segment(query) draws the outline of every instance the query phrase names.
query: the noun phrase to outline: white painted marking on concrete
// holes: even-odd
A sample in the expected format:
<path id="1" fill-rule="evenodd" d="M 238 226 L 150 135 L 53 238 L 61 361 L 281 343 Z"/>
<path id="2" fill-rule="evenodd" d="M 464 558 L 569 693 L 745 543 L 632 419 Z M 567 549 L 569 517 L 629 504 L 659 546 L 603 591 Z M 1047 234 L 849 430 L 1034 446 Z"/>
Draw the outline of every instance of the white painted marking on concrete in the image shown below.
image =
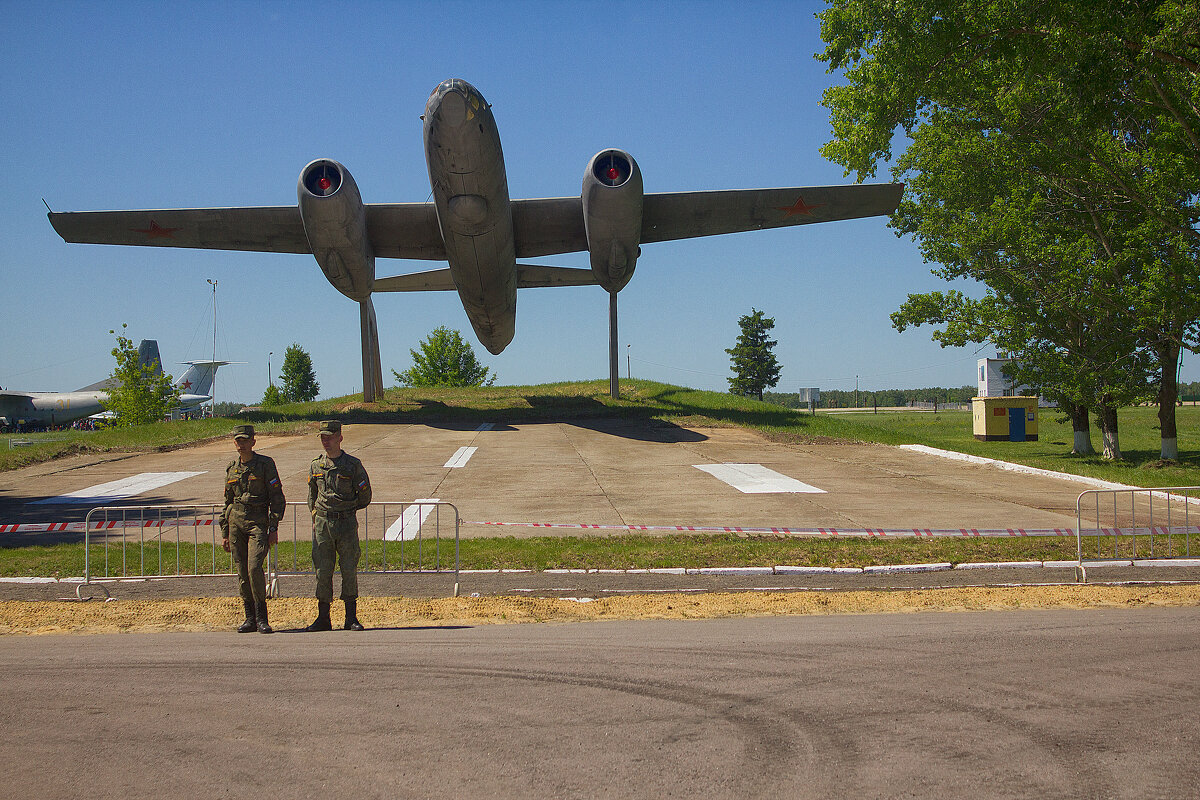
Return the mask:
<path id="1" fill-rule="evenodd" d="M 465 446 L 458 449 L 449 461 L 444 464 L 444 468 L 460 468 L 465 466 L 478 448 L 473 446 L 469 447 Z"/>
<path id="2" fill-rule="evenodd" d="M 1129 490 L 1150 491 L 1146 488 L 1106 481 L 1089 477 L 1031 467 L 1004 461 L 944 450 L 923 445 L 899 445 L 902 449 L 969 463 L 991 465 L 1006 470 L 1021 473 L 1062 479 L 1079 483 L 1100 489 Z M 1200 505 L 1200 497 L 1188 496 L 1172 493 L 1169 499 L 1194 505 Z M 1153 491 L 1151 494 L 1166 499 L 1169 493 Z"/>
<path id="3" fill-rule="evenodd" d="M 775 574 L 832 574 L 833 569 L 829 567 L 778 565 L 774 567 Z"/>
<path id="4" fill-rule="evenodd" d="M 388 528 L 385 533 L 385 541 L 407 541 L 415 539 L 419 535 L 422 525 L 435 508 L 435 504 L 440 501 L 436 498 L 429 498 L 425 499 L 418 499 L 406 507 L 403 513 Z"/>
<path id="5" fill-rule="evenodd" d="M 1023 561 L 1019 562 L 978 562 L 960 563 L 954 566 L 956 570 L 984 569 L 1021 568 L 1042 568 L 1043 565 L 1041 561 Z"/>
<path id="6" fill-rule="evenodd" d="M 68 494 L 36 501 L 30 504 L 86 504 L 101 505 L 107 502 L 126 498 L 205 473 L 204 472 L 178 472 L 144 473 L 79 490 Z"/>
<path id="7" fill-rule="evenodd" d="M 1133 566 L 1152 567 L 1200 567 L 1200 559 L 1190 558 L 1177 558 L 1173 559 L 1145 559 L 1133 562 Z"/>
<path id="8" fill-rule="evenodd" d="M 699 568 L 699 574 L 706 575 L 729 575 L 733 576 L 766 575 L 771 575 L 774 571 L 772 567 L 712 567 L 708 568 Z"/>
<path id="9" fill-rule="evenodd" d="M 758 464 L 728 464 L 692 465 L 696 468 L 706 472 L 744 493 L 826 493 L 825 491 L 794 479 Z"/>
<path id="10" fill-rule="evenodd" d="M 474 430 L 477 432 L 489 431 L 494 429 L 495 423 L 487 422 L 489 423 L 483 423 Z"/>

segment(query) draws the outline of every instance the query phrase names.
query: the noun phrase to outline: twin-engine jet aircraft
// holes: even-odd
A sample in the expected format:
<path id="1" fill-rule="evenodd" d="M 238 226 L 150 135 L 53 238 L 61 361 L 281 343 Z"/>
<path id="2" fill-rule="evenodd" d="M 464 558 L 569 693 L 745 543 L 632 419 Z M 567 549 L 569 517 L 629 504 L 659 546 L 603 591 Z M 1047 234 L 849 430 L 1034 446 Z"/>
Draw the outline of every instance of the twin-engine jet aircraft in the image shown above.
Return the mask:
<path id="1" fill-rule="evenodd" d="M 903 185 L 889 184 L 644 194 L 642 175 L 632 155 L 613 148 L 596 154 L 586 166 L 580 197 L 510 200 L 500 139 L 490 105 L 470 83 L 455 78 L 439 84 L 426 103 L 423 132 L 433 203 L 364 204 L 350 171 L 336 161 L 321 158 L 305 166 L 298 179 L 298 206 L 49 213 L 51 224 L 66 242 L 158 246 L 312 254 L 332 286 L 360 304 L 364 401 L 373 402 L 383 391 L 373 291 L 456 290 L 479 341 L 493 354 L 500 354 L 514 337 L 517 288 L 597 284 L 610 293 L 610 382 L 616 396 L 616 296 L 631 279 L 643 244 L 695 237 L 888 214 L 897 208 Z M 376 279 L 376 257 L 446 261 L 449 267 Z M 518 260 L 587 250 L 592 268 L 579 269 L 523 263 Z"/>

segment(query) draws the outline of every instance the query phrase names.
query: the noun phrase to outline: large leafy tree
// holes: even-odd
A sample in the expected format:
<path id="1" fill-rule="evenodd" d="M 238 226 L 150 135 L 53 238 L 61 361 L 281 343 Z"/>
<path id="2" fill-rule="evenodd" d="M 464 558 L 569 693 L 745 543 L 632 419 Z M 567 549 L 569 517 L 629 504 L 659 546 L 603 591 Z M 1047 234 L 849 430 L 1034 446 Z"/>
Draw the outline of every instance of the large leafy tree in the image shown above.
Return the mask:
<path id="1" fill-rule="evenodd" d="M 414 365 L 402 372 L 392 371 L 400 386 L 443 386 L 460 387 L 492 385 L 497 377 L 479 362 L 469 342 L 464 339 L 459 331 L 442 327 L 437 328 L 426 338 L 419 343 L 419 350 L 409 349 Z"/>
<path id="2" fill-rule="evenodd" d="M 286 349 L 279 377 L 282 385 L 278 392 L 282 402 L 305 402 L 314 400 L 319 392 L 319 384 L 316 379 L 310 355 L 295 342 Z"/>
<path id="3" fill-rule="evenodd" d="M 740 333 L 734 348 L 725 350 L 731 357 L 731 368 L 735 375 L 728 379 L 731 394 L 756 397 L 762 401 L 764 391 L 775 386 L 779 380 L 781 368 L 772 350 L 778 342 L 767 338 L 768 332 L 776 326 L 773 318 L 766 318 L 763 312 L 752 308 L 752 313 L 739 318 Z"/>
<path id="4" fill-rule="evenodd" d="M 1138 283 L 1138 261 L 1130 259 L 1135 245 L 1121 244 L 1114 253 L 1113 242 L 1127 233 L 1128 220 L 1116 226 L 1054 193 L 1047 193 L 1037 168 L 1055 156 L 1019 143 L 1000 131 L 981 135 L 970 126 L 944 120 L 954 114 L 944 111 L 914 133 L 914 142 L 899 163 L 911 173 L 909 192 L 893 224 L 900 232 L 914 234 L 926 259 L 940 265 L 934 273 L 949 280 L 968 277 L 985 285 L 985 297 L 974 301 L 956 290 L 912 295 L 892 319 L 898 329 L 928 323 L 946 325 L 933 336 L 947 346 L 988 341 L 1016 357 L 1019 382 L 1039 387 L 1069 411 L 1075 427 L 1075 452 L 1090 453 L 1087 408 L 1096 409 L 1108 457 L 1120 457 L 1115 407 L 1146 396 L 1154 365 L 1141 356 L 1144 347 L 1130 310 L 1129 287 Z"/>
<path id="5" fill-rule="evenodd" d="M 178 403 L 178 393 L 173 384 L 172 375 L 161 373 L 161 364 L 140 364 L 138 350 L 124 333 L 127 326 L 122 324 L 122 333 L 110 330 L 116 337 L 116 344 L 111 352 L 116 360 L 116 365 L 110 376 L 112 387 L 107 390 L 107 399 L 102 403 L 105 409 L 115 413 L 117 425 L 128 426 L 144 424 L 160 420 Z"/>
<path id="6" fill-rule="evenodd" d="M 1077 398 L 1096 409 L 1108 454 L 1117 453 L 1114 403 L 1156 386 L 1164 458 L 1175 456 L 1175 372 L 1180 348 L 1197 349 L 1200 195 L 1200 12 L 1195 3 L 1170 0 L 1064 0 L 1054 3 L 1015 3 L 999 0 L 962 4 L 939 0 L 834 0 L 821 16 L 826 62 L 844 71 L 849 82 L 825 93 L 836 137 L 822 151 L 863 178 L 891 156 L 894 133 L 901 128 L 913 143 L 893 169 L 912 189 L 897 218 L 899 229 L 917 237 L 927 258 L 943 264 L 942 276 L 975 278 L 986 285 L 988 305 L 1007 326 L 988 337 L 1012 339 L 1042 318 L 1068 334 L 1029 341 L 1020 356 L 1049 356 L 1040 384 Z M 1105 348 L 1127 374 L 1100 377 L 1086 368 Z M 955 310 L 926 303 L 929 323 Z M 901 313 L 913 325 L 922 322 L 911 302 Z M 1148 357 L 1156 375 L 1144 374 Z"/>

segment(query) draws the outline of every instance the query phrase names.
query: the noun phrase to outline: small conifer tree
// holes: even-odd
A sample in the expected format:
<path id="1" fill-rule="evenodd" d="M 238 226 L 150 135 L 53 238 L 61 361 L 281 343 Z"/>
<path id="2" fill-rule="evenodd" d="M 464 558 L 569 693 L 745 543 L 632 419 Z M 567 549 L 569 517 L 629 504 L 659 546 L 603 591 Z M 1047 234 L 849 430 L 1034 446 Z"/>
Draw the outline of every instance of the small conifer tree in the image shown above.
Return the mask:
<path id="1" fill-rule="evenodd" d="M 773 387 L 778 383 L 781 368 L 773 352 L 777 342 L 767 338 L 767 332 L 775 326 L 774 318 L 766 318 L 762 312 L 752 308 L 752 314 L 742 316 L 739 320 L 741 332 L 734 348 L 725 350 L 731 357 L 734 376 L 728 379 L 731 394 L 755 397 L 762 401 L 764 389 Z"/>

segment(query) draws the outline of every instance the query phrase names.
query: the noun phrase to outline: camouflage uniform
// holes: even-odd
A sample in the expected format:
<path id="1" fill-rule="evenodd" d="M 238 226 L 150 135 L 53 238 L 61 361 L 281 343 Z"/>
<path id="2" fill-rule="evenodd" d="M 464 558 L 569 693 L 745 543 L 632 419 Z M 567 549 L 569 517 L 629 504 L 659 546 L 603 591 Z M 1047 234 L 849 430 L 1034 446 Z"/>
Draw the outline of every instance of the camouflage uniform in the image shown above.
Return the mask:
<path id="1" fill-rule="evenodd" d="M 286 508 L 285 500 L 276 466 L 272 458 L 255 453 L 248 463 L 242 463 L 239 457 L 229 464 L 226 471 L 224 506 L 219 522 L 223 538 L 229 540 L 238 571 L 240 595 L 246 603 L 266 604 L 266 585 L 263 567 L 269 550 L 268 537 L 270 531 L 276 530 Z M 238 438 L 254 435 L 252 426 L 238 426 L 235 431 Z"/>
<path id="2" fill-rule="evenodd" d="M 308 485 L 308 505 L 313 515 L 313 559 L 316 572 L 316 598 L 323 603 L 331 603 L 333 598 L 332 577 L 336 559 L 341 571 L 341 600 L 354 601 L 358 598 L 357 569 L 361 551 L 356 512 L 371 502 L 372 492 L 368 476 L 360 460 L 344 451 L 334 460 L 324 454 L 312 460 Z M 340 423 L 322 422 L 321 432 L 340 433 Z"/>

